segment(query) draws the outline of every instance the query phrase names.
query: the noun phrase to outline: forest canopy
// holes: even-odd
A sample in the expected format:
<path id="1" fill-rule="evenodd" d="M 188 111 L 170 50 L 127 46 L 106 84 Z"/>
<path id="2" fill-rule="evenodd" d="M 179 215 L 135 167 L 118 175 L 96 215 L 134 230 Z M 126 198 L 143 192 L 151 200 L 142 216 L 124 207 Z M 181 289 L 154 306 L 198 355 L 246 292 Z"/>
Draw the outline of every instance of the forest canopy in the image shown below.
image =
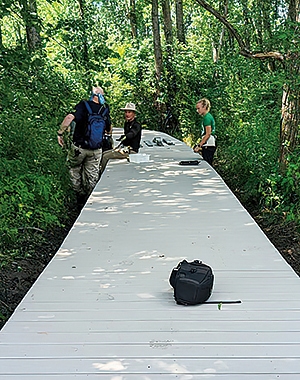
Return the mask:
<path id="1" fill-rule="evenodd" d="M 118 109 L 129 101 L 136 103 L 143 128 L 163 131 L 193 146 L 200 139 L 199 116 L 195 111 L 195 102 L 204 96 L 210 99 L 217 127 L 218 147 L 216 158 L 216 169 L 246 206 L 260 210 L 261 214 L 271 222 L 299 224 L 300 194 L 299 122 L 300 118 L 299 0 L 225 0 L 219 1 L 185 0 L 128 0 L 124 1 L 108 0 L 97 1 L 85 0 L 1 0 L 0 5 L 0 152 L 1 156 L 0 201 L 0 266 L 7 265 L 13 261 L 35 254 L 35 243 L 42 243 L 47 230 L 64 224 L 74 201 L 65 164 L 66 152 L 58 147 L 56 133 L 62 120 L 80 99 L 87 98 L 92 85 L 103 86 L 110 107 L 114 127 L 122 126 L 122 115 Z"/>

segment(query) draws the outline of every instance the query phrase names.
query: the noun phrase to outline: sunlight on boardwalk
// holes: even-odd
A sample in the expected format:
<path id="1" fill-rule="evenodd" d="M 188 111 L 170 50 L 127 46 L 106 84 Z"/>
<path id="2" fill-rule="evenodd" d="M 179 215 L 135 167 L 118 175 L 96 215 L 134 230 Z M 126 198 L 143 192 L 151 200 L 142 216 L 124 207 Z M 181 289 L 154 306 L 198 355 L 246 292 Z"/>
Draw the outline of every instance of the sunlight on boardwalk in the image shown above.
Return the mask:
<path id="1" fill-rule="evenodd" d="M 175 145 L 159 147 L 144 147 L 140 150 L 150 154 L 150 161 L 138 164 L 121 161 L 110 162 L 105 172 L 62 246 L 0 333 L 0 379 L 61 380 L 95 378 L 119 380 L 173 379 L 270 380 L 300 380 L 300 322 L 299 279 L 213 169 L 203 162 L 196 166 L 179 166 L 179 160 L 199 158 L 186 145 L 173 139 Z M 175 305 L 173 291 L 168 281 L 171 270 L 182 258 L 202 260 L 213 268 L 215 276 L 214 290 L 210 300 L 217 303 L 187 307 Z M 155 135 L 150 131 L 144 131 L 144 139 L 152 140 Z M 219 308 L 218 303 L 238 300 L 242 303 L 225 303 Z"/>

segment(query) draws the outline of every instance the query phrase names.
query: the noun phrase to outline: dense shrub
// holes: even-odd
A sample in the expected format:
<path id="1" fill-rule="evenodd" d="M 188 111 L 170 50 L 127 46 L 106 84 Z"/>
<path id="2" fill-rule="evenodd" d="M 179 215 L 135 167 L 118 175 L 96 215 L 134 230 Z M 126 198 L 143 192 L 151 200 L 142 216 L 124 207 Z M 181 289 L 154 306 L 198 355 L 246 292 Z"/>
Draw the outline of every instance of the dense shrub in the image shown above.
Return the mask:
<path id="1" fill-rule="evenodd" d="M 8 72 L 2 73 L 1 82 L 1 92 L 6 96 L 1 100 L 0 117 L 0 215 L 0 265 L 9 262 L 15 257 L 27 255 L 23 250 L 25 234 L 30 240 L 30 235 L 26 235 L 23 231 L 40 231 L 39 238 L 43 238 L 43 231 L 65 222 L 62 215 L 66 215 L 65 210 L 72 198 L 64 156 L 56 141 L 56 133 L 58 121 L 62 118 L 65 106 L 61 100 L 67 92 L 67 85 L 61 77 L 49 71 L 47 65 L 37 67 L 36 62 L 25 59 L 21 53 L 21 67 L 9 67 Z M 11 59 L 8 55 L 6 63 Z M 17 58 L 14 51 L 13 58 Z"/>

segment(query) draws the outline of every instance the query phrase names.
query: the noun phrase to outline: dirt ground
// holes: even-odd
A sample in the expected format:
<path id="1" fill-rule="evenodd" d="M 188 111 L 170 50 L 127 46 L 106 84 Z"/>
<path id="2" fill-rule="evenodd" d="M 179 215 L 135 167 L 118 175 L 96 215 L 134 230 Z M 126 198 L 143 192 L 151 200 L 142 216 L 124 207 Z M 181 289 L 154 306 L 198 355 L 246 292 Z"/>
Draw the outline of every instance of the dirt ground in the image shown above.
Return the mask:
<path id="1" fill-rule="evenodd" d="M 47 243 L 37 249 L 38 254 L 34 257 L 19 261 L 4 269 L 1 269 L 0 278 L 0 316 L 2 320 L 0 320 L 0 330 L 27 292 L 61 245 L 68 232 L 75 221 L 77 215 L 73 215 L 70 219 L 69 224 L 62 228 L 47 232 Z M 300 276 L 300 234 L 296 233 L 295 225 L 291 223 L 287 226 L 283 227 L 282 225 L 272 226 L 264 226 L 259 217 L 253 216 L 269 239 L 296 273 Z"/>
<path id="2" fill-rule="evenodd" d="M 35 251 L 35 255 L 25 259 L 17 260 L 10 265 L 0 269 L 0 329 L 2 328 L 6 321 L 10 316 L 46 266 L 55 254 L 63 242 L 69 231 L 73 225 L 78 215 L 77 211 L 70 212 L 68 221 L 64 227 L 53 229 L 45 233 L 45 243 L 41 245 L 30 247 L 31 250 Z"/>

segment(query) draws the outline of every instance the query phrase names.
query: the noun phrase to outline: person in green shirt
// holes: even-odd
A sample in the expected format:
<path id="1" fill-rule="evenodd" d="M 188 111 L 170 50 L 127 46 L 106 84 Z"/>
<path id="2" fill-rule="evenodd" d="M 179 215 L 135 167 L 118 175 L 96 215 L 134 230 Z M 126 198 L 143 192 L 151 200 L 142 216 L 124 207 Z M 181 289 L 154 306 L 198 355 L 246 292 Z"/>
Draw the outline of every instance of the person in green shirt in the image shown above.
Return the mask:
<path id="1" fill-rule="evenodd" d="M 203 98 L 196 103 L 196 109 L 198 113 L 202 116 L 202 120 L 201 125 L 202 129 L 201 136 L 201 142 L 194 147 L 194 152 L 202 154 L 203 159 L 212 165 L 214 155 L 216 150 L 215 127 L 215 121 L 213 117 L 210 112 L 211 104 L 209 100 L 205 98 Z"/>

